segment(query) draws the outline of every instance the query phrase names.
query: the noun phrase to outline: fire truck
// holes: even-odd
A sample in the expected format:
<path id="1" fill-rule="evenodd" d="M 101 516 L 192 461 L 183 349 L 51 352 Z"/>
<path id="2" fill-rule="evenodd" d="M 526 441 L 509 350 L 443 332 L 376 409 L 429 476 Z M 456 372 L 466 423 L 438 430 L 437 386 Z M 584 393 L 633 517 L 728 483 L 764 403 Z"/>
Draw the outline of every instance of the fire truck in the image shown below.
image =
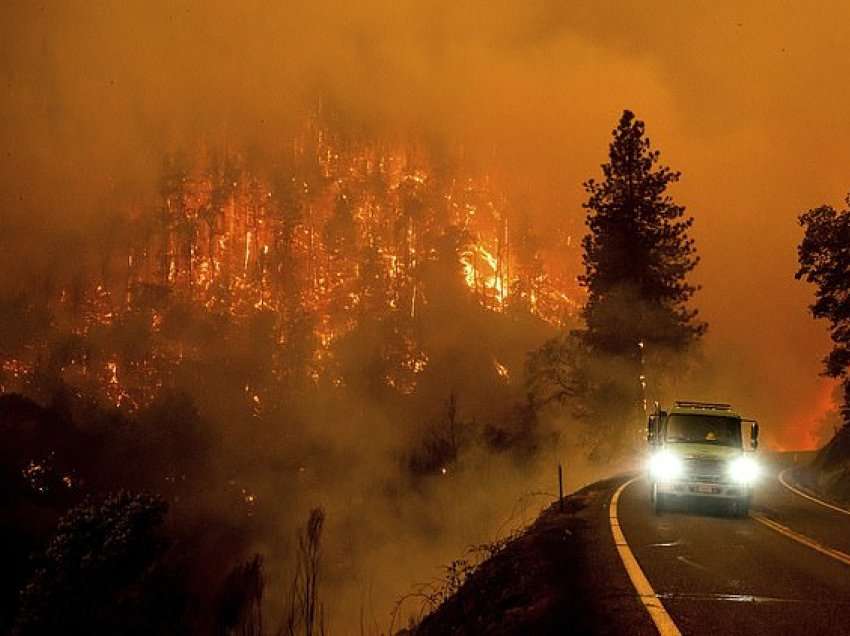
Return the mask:
<path id="1" fill-rule="evenodd" d="M 755 456 L 758 447 L 759 425 L 755 420 L 742 417 L 729 404 L 687 401 L 676 401 L 673 407 L 665 410 L 656 404 L 655 411 L 648 419 L 647 432 L 650 454 L 647 468 L 651 489 L 651 501 L 654 511 L 659 514 L 676 502 L 694 498 L 712 499 L 724 501 L 733 513 L 742 517 L 748 514 L 752 493 L 761 471 Z M 745 443 L 745 426 L 749 424 L 749 440 Z"/>

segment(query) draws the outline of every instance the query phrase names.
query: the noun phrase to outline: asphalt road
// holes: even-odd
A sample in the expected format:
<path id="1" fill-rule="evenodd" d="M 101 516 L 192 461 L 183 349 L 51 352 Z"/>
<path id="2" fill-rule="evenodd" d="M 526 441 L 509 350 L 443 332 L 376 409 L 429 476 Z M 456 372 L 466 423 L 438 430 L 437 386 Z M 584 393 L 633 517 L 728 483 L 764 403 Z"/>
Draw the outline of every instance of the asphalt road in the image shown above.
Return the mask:
<path id="1" fill-rule="evenodd" d="M 645 576 L 682 634 L 809 634 L 850 634 L 850 565 L 798 541 L 752 518 L 732 518 L 720 507 L 697 503 L 655 516 L 650 507 L 648 483 L 642 478 L 627 486 L 619 498 L 618 514 L 620 527 Z M 780 524 L 810 543 L 850 555 L 850 516 L 824 507 L 791 492 L 778 481 L 778 473 L 789 465 L 794 456 L 781 456 L 767 464 L 752 505 L 752 512 Z"/>

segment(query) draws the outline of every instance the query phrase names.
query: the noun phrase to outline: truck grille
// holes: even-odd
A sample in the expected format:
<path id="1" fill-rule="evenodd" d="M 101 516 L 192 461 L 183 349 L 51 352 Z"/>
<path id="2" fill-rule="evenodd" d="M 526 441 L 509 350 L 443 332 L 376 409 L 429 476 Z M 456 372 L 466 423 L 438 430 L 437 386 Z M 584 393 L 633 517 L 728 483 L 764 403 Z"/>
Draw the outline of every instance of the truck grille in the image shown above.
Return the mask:
<path id="1" fill-rule="evenodd" d="M 726 467 L 725 462 L 713 459 L 693 458 L 687 458 L 684 462 L 684 471 L 686 478 L 692 481 L 707 483 L 721 483 L 726 481 Z"/>

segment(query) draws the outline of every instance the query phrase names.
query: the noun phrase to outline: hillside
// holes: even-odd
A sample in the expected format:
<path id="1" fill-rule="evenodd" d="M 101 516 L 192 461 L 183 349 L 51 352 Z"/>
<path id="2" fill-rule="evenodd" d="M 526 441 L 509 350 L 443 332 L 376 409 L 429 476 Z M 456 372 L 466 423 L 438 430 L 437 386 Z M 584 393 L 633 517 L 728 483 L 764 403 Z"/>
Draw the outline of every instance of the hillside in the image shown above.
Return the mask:
<path id="1" fill-rule="evenodd" d="M 839 430 L 829 443 L 820 450 L 810 464 L 798 472 L 797 477 L 803 485 L 816 491 L 829 499 L 845 504 L 850 503 L 850 426 L 846 426 Z"/>
<path id="2" fill-rule="evenodd" d="M 591 484 L 567 498 L 562 513 L 557 503 L 545 510 L 531 526 L 473 572 L 457 592 L 423 620 L 412 633 L 417 636 L 479 634 L 592 634 L 653 633 L 653 628 L 632 589 L 615 549 L 608 526 L 608 504 L 616 478 Z"/>

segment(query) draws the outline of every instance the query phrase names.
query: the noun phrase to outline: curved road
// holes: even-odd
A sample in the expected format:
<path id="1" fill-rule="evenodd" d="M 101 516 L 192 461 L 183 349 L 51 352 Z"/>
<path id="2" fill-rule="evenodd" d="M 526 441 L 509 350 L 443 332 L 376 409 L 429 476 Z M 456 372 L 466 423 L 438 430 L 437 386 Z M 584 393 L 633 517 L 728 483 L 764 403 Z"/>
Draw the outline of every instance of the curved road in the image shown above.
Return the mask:
<path id="1" fill-rule="evenodd" d="M 657 516 L 650 511 L 648 483 L 642 478 L 628 485 L 620 494 L 617 514 L 621 530 L 648 581 L 682 634 L 811 634 L 850 634 L 850 543 L 850 515 L 823 506 L 790 491 L 777 478 L 793 456 L 776 458 L 767 466 L 754 499 L 751 518 L 738 519 L 727 516 L 722 509 L 698 502 Z"/>

